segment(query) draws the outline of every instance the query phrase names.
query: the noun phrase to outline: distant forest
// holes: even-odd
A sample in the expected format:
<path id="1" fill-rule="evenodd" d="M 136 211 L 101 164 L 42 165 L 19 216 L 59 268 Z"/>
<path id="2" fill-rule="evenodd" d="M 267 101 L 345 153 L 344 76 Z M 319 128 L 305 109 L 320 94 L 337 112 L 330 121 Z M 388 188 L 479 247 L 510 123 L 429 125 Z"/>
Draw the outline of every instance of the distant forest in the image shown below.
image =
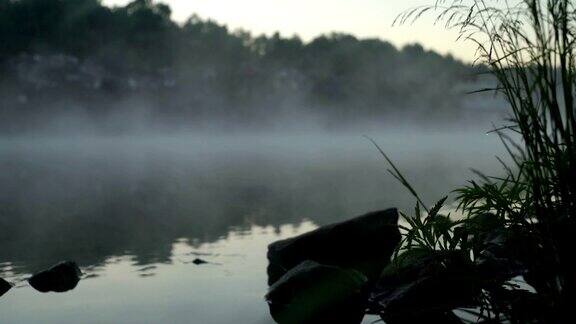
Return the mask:
<path id="1" fill-rule="evenodd" d="M 184 24 L 172 21 L 170 6 L 148 0 L 136 0 L 123 7 L 105 7 L 97 0 L 0 0 L 0 125 L 3 133 L 18 132 L 45 126 L 64 116 L 63 125 L 79 120 L 99 123 L 113 129 L 123 123 L 141 121 L 145 127 L 160 125 L 196 126 L 213 119 L 232 124 L 255 125 L 294 119 L 315 118 L 325 125 L 334 126 L 353 121 L 384 119 L 392 113 L 426 119 L 433 115 L 443 117 L 457 115 L 461 109 L 460 97 L 466 84 L 473 83 L 478 71 L 450 56 L 443 56 L 415 44 L 399 49 L 387 42 L 377 39 L 359 39 L 350 35 L 338 33 L 322 35 L 306 43 L 297 37 L 284 37 L 277 33 L 271 36 L 254 36 L 243 30 L 231 31 L 224 25 L 193 15 Z"/>

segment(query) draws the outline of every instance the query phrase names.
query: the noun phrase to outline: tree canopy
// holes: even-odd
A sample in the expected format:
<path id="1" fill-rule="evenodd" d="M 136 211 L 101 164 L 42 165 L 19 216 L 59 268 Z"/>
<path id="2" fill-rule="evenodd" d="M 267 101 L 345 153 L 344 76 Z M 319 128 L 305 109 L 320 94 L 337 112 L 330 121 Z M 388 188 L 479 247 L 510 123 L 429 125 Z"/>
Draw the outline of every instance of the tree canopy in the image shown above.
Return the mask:
<path id="1" fill-rule="evenodd" d="M 279 34 L 254 36 L 243 30 L 230 31 L 225 25 L 193 15 L 181 25 L 171 20 L 171 8 L 165 4 L 148 0 L 136 0 L 124 6 L 108 8 L 96 0 L 0 0 L 0 67 L 4 76 L 0 82 L 0 97 L 2 113 L 13 124 L 32 116 L 41 120 L 43 115 L 38 113 L 75 109 L 91 115 L 122 109 L 117 103 L 122 99 L 138 97 L 140 104 L 145 101 L 157 116 L 184 116 L 191 120 L 223 115 L 241 118 L 278 115 L 294 109 L 311 111 L 344 120 L 352 115 L 371 117 L 387 111 L 441 110 L 456 106 L 452 94 L 458 85 L 470 79 L 474 74 L 469 66 L 452 58 L 428 51 L 416 44 L 399 49 L 387 42 L 377 39 L 359 39 L 351 35 L 339 33 L 321 35 L 307 43 L 297 36 L 285 37 Z"/>

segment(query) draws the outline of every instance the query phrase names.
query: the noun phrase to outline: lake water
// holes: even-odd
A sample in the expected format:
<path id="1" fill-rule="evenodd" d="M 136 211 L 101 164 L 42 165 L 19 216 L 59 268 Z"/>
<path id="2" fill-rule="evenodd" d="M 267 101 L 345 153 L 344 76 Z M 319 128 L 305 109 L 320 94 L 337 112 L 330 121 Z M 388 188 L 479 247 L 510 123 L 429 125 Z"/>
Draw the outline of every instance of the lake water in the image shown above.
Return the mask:
<path id="1" fill-rule="evenodd" d="M 396 207 L 410 211 L 415 201 L 386 171 L 386 166 L 376 150 L 358 131 L 344 133 L 292 133 L 215 135 L 199 134 L 99 137 L 31 137 L 0 140 L 0 275 L 19 286 L 0 298 L 0 323 L 272 323 L 263 297 L 266 292 L 266 245 L 273 241 L 306 232 L 320 225 L 343 220 L 372 210 Z M 473 177 L 470 167 L 497 174 L 501 168 L 493 155 L 504 155 L 496 135 L 485 135 L 484 128 L 454 130 L 429 130 L 398 129 L 370 133 L 404 172 L 428 203 L 432 203 Z M 71 292 L 41 294 L 26 284 L 25 277 L 60 261 L 76 260 L 86 276 Z M 199 256 L 209 264 L 197 265 L 190 262 Z"/>

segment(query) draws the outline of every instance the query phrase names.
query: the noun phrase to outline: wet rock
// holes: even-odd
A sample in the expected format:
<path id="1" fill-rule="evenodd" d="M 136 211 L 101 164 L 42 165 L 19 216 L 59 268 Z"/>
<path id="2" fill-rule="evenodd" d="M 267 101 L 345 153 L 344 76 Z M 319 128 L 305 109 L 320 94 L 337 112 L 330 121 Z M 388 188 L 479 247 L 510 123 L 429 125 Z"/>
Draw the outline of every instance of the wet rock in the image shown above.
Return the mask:
<path id="1" fill-rule="evenodd" d="M 370 282 L 375 282 L 383 269 L 389 263 L 390 257 L 400 240 L 400 233 L 397 226 L 398 218 L 398 213 L 396 209 L 388 209 L 383 211 L 372 212 L 343 222 L 321 227 L 315 230 L 290 239 L 278 241 L 269 245 L 267 257 L 269 261 L 268 270 L 268 285 L 273 284 L 288 271 L 305 260 L 312 260 L 321 264 L 353 269 L 359 271 L 367 277 Z"/>
<path id="2" fill-rule="evenodd" d="M 270 287 L 269 292 L 266 296 L 272 316 L 277 323 L 286 324 L 327 323 L 338 323 L 349 324 L 360 323 L 364 315 L 364 308 L 365 294 L 363 290 L 368 280 L 362 273 L 351 269 L 344 269 L 333 266 L 323 265 L 313 261 L 305 261 L 286 273 Z"/>
<path id="3" fill-rule="evenodd" d="M 41 292 L 65 292 L 74 289 L 78 283 L 82 274 L 81 271 L 75 262 L 69 261 L 65 261 L 54 266 L 47 270 L 38 273 L 32 276 L 28 281 L 32 287 Z"/>
<path id="4" fill-rule="evenodd" d="M 507 305 L 510 316 L 515 319 L 514 323 L 562 323 L 562 321 L 558 321 L 558 322 L 551 320 L 554 316 L 553 312 L 554 302 L 548 298 L 539 294 L 523 289 L 508 289 L 501 286 L 496 289 L 490 289 L 490 295 L 493 302 L 499 305 Z"/>
<path id="5" fill-rule="evenodd" d="M 2 278 L 0 278 L 0 297 L 2 296 L 12 288 L 13 286 L 12 284 Z"/>
<path id="6" fill-rule="evenodd" d="M 507 225 L 503 218 L 491 213 L 483 213 L 468 219 L 461 227 L 457 228 L 466 235 L 467 243 L 473 250 L 475 260 L 474 264 L 478 277 L 486 281 L 492 289 L 501 285 L 514 277 L 521 276 L 531 285 L 539 290 L 548 286 L 544 278 L 550 276 L 550 265 L 553 261 L 550 253 L 546 253 L 540 246 L 541 242 L 537 234 L 537 228 L 530 226 Z"/>
<path id="7" fill-rule="evenodd" d="M 478 272 L 494 281 L 498 281 L 502 283 L 518 275 L 526 274 L 527 265 L 523 260 L 530 260 L 526 256 L 527 249 L 531 246 L 532 241 L 516 232 L 508 229 L 499 229 L 487 234 L 481 246 L 481 250 L 478 251 L 475 263 L 478 269 Z M 532 257 L 536 256 L 537 249 L 532 249 Z"/>
<path id="8" fill-rule="evenodd" d="M 398 264 L 394 263 L 387 267 L 372 294 L 370 300 L 370 308 L 380 315 L 387 324 L 430 322 L 431 317 L 436 320 L 433 322 L 452 323 L 459 323 L 458 318 L 452 313 L 453 309 L 461 307 L 473 307 L 480 290 L 479 279 L 474 270 L 474 266 L 467 256 L 458 251 L 449 251 L 445 252 L 435 251 L 412 251 L 402 257 Z"/>

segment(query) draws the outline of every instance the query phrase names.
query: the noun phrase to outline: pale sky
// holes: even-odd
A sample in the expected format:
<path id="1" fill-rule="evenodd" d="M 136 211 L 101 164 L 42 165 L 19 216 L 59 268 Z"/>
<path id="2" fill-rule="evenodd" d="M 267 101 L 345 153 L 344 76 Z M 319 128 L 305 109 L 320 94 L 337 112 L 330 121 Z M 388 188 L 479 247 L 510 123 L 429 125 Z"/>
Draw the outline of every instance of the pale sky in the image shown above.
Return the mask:
<path id="1" fill-rule="evenodd" d="M 265 34 L 270 35 L 278 30 L 283 36 L 298 35 L 306 41 L 323 33 L 328 33 L 333 31 L 349 33 L 361 38 L 376 37 L 389 41 L 398 46 L 418 42 L 428 49 L 432 49 L 444 54 L 450 53 L 459 58 L 468 61 L 473 61 L 474 49 L 471 44 L 456 40 L 457 34 L 452 31 L 447 31 L 441 26 L 434 26 L 432 19 L 424 19 L 417 21 L 414 25 L 392 26 L 393 19 L 403 11 L 420 5 L 431 4 L 435 0 L 164 0 L 172 9 L 172 18 L 181 23 L 194 13 L 203 18 L 209 18 L 226 25 L 232 30 L 239 28 L 249 31 L 254 35 Z M 102 0 L 105 5 L 124 5 L 131 0 Z"/>

